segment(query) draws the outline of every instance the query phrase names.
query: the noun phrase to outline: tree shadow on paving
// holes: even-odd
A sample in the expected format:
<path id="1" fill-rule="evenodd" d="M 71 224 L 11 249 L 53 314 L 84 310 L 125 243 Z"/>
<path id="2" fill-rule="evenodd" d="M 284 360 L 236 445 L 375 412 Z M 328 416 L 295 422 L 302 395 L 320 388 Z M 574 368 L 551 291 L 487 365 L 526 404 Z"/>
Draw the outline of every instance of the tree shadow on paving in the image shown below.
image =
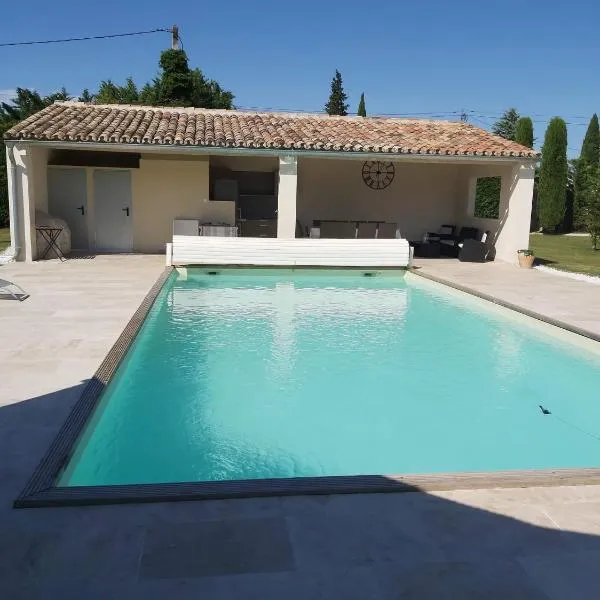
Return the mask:
<path id="1" fill-rule="evenodd" d="M 474 490 L 467 492 L 425 493 L 404 484 L 397 484 L 405 493 L 344 494 L 57 508 L 13 509 L 12 504 L 48 448 L 83 389 L 83 384 L 0 408 L 0 598 L 164 598 L 170 594 L 178 598 L 197 598 L 200 593 L 215 598 L 426 598 L 544 599 L 599 598 L 600 536 L 569 531 L 569 527 L 600 532 L 600 494 L 595 487 Z"/>

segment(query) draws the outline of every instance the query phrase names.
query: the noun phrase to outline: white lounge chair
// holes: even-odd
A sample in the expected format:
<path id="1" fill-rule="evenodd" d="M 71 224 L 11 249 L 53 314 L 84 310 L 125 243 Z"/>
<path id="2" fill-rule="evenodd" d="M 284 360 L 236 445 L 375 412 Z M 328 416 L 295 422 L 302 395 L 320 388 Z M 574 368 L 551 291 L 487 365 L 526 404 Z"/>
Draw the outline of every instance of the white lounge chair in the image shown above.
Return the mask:
<path id="1" fill-rule="evenodd" d="M 29 296 L 21 287 L 16 284 L 6 280 L 0 278 L 0 298 L 3 296 L 9 296 L 18 301 L 22 301 L 29 297 Z"/>

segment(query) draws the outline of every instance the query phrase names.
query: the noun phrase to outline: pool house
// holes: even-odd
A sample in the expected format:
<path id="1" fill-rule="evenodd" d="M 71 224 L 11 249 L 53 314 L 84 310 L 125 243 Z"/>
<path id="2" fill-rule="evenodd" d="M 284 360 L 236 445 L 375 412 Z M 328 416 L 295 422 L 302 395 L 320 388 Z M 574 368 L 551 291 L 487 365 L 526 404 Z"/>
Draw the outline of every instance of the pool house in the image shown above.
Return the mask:
<path id="1" fill-rule="evenodd" d="M 539 156 L 532 150 L 463 122 L 387 118 L 337 117 L 318 115 L 57 102 L 18 124 L 6 133 L 12 247 L 16 260 L 33 261 L 41 257 L 43 242 L 35 228 L 53 217 L 70 233 L 70 249 L 87 253 L 172 253 L 167 258 L 180 263 L 348 265 L 353 266 L 406 266 L 410 260 L 409 243 L 418 245 L 428 233 L 450 225 L 453 238 L 466 228 L 476 237 L 488 232 L 487 242 L 497 260 L 516 262 L 516 250 L 527 248 L 535 165 Z M 483 183 L 492 182 L 497 192 L 497 213 L 483 217 L 477 211 L 477 193 Z"/>

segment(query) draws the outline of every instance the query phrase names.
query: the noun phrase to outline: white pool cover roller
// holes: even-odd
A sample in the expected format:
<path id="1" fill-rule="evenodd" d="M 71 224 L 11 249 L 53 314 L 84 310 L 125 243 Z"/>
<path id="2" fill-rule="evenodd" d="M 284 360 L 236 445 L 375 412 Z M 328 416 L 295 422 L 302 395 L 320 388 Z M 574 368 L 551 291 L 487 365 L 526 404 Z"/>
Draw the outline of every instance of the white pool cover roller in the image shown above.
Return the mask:
<path id="1" fill-rule="evenodd" d="M 186 236 L 174 235 L 172 246 L 166 250 L 171 252 L 171 261 L 167 255 L 167 263 L 175 265 L 216 265 L 310 267 L 409 267 L 411 259 L 411 253 L 408 241 L 404 239 L 320 239 L 300 238 L 296 239 Z"/>

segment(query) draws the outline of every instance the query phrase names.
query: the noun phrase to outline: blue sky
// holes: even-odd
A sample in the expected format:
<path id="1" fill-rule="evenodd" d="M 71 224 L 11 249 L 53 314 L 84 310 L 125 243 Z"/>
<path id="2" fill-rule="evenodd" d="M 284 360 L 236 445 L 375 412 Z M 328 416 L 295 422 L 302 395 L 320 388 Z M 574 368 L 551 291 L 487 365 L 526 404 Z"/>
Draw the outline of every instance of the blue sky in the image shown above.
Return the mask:
<path id="1" fill-rule="evenodd" d="M 564 116 L 569 124 L 569 154 L 577 156 L 589 117 L 600 108 L 600 80 L 597 76 L 600 53 L 596 28 L 600 18 L 600 2 L 575 0 L 566 5 L 555 0 L 489 2 L 428 0 L 370 2 L 349 0 L 335 3 L 311 0 L 284 3 L 272 1 L 184 2 L 109 0 L 94 4 L 71 0 L 30 0 L 25 4 L 12 1 L 3 7 L 0 28 L 0 42 L 21 41 L 136 31 L 178 24 L 190 63 L 234 93 L 236 106 L 321 111 L 327 99 L 331 79 L 336 67 L 342 72 L 352 111 L 356 111 L 361 90 L 365 92 L 368 114 L 405 114 L 430 113 L 451 118 L 453 111 L 473 111 L 470 123 L 488 128 L 503 110 L 514 105 L 521 114 L 533 116 L 538 146 L 542 141 L 547 120 L 554 115 Z M 169 34 L 162 33 L 139 37 L 52 45 L 0 48 L 0 96 L 19 86 L 32 87 L 45 94 L 64 85 L 74 96 L 87 86 L 93 91 L 102 78 L 121 82 L 130 74 L 141 84 L 155 76 L 159 52 L 170 44 Z"/>

